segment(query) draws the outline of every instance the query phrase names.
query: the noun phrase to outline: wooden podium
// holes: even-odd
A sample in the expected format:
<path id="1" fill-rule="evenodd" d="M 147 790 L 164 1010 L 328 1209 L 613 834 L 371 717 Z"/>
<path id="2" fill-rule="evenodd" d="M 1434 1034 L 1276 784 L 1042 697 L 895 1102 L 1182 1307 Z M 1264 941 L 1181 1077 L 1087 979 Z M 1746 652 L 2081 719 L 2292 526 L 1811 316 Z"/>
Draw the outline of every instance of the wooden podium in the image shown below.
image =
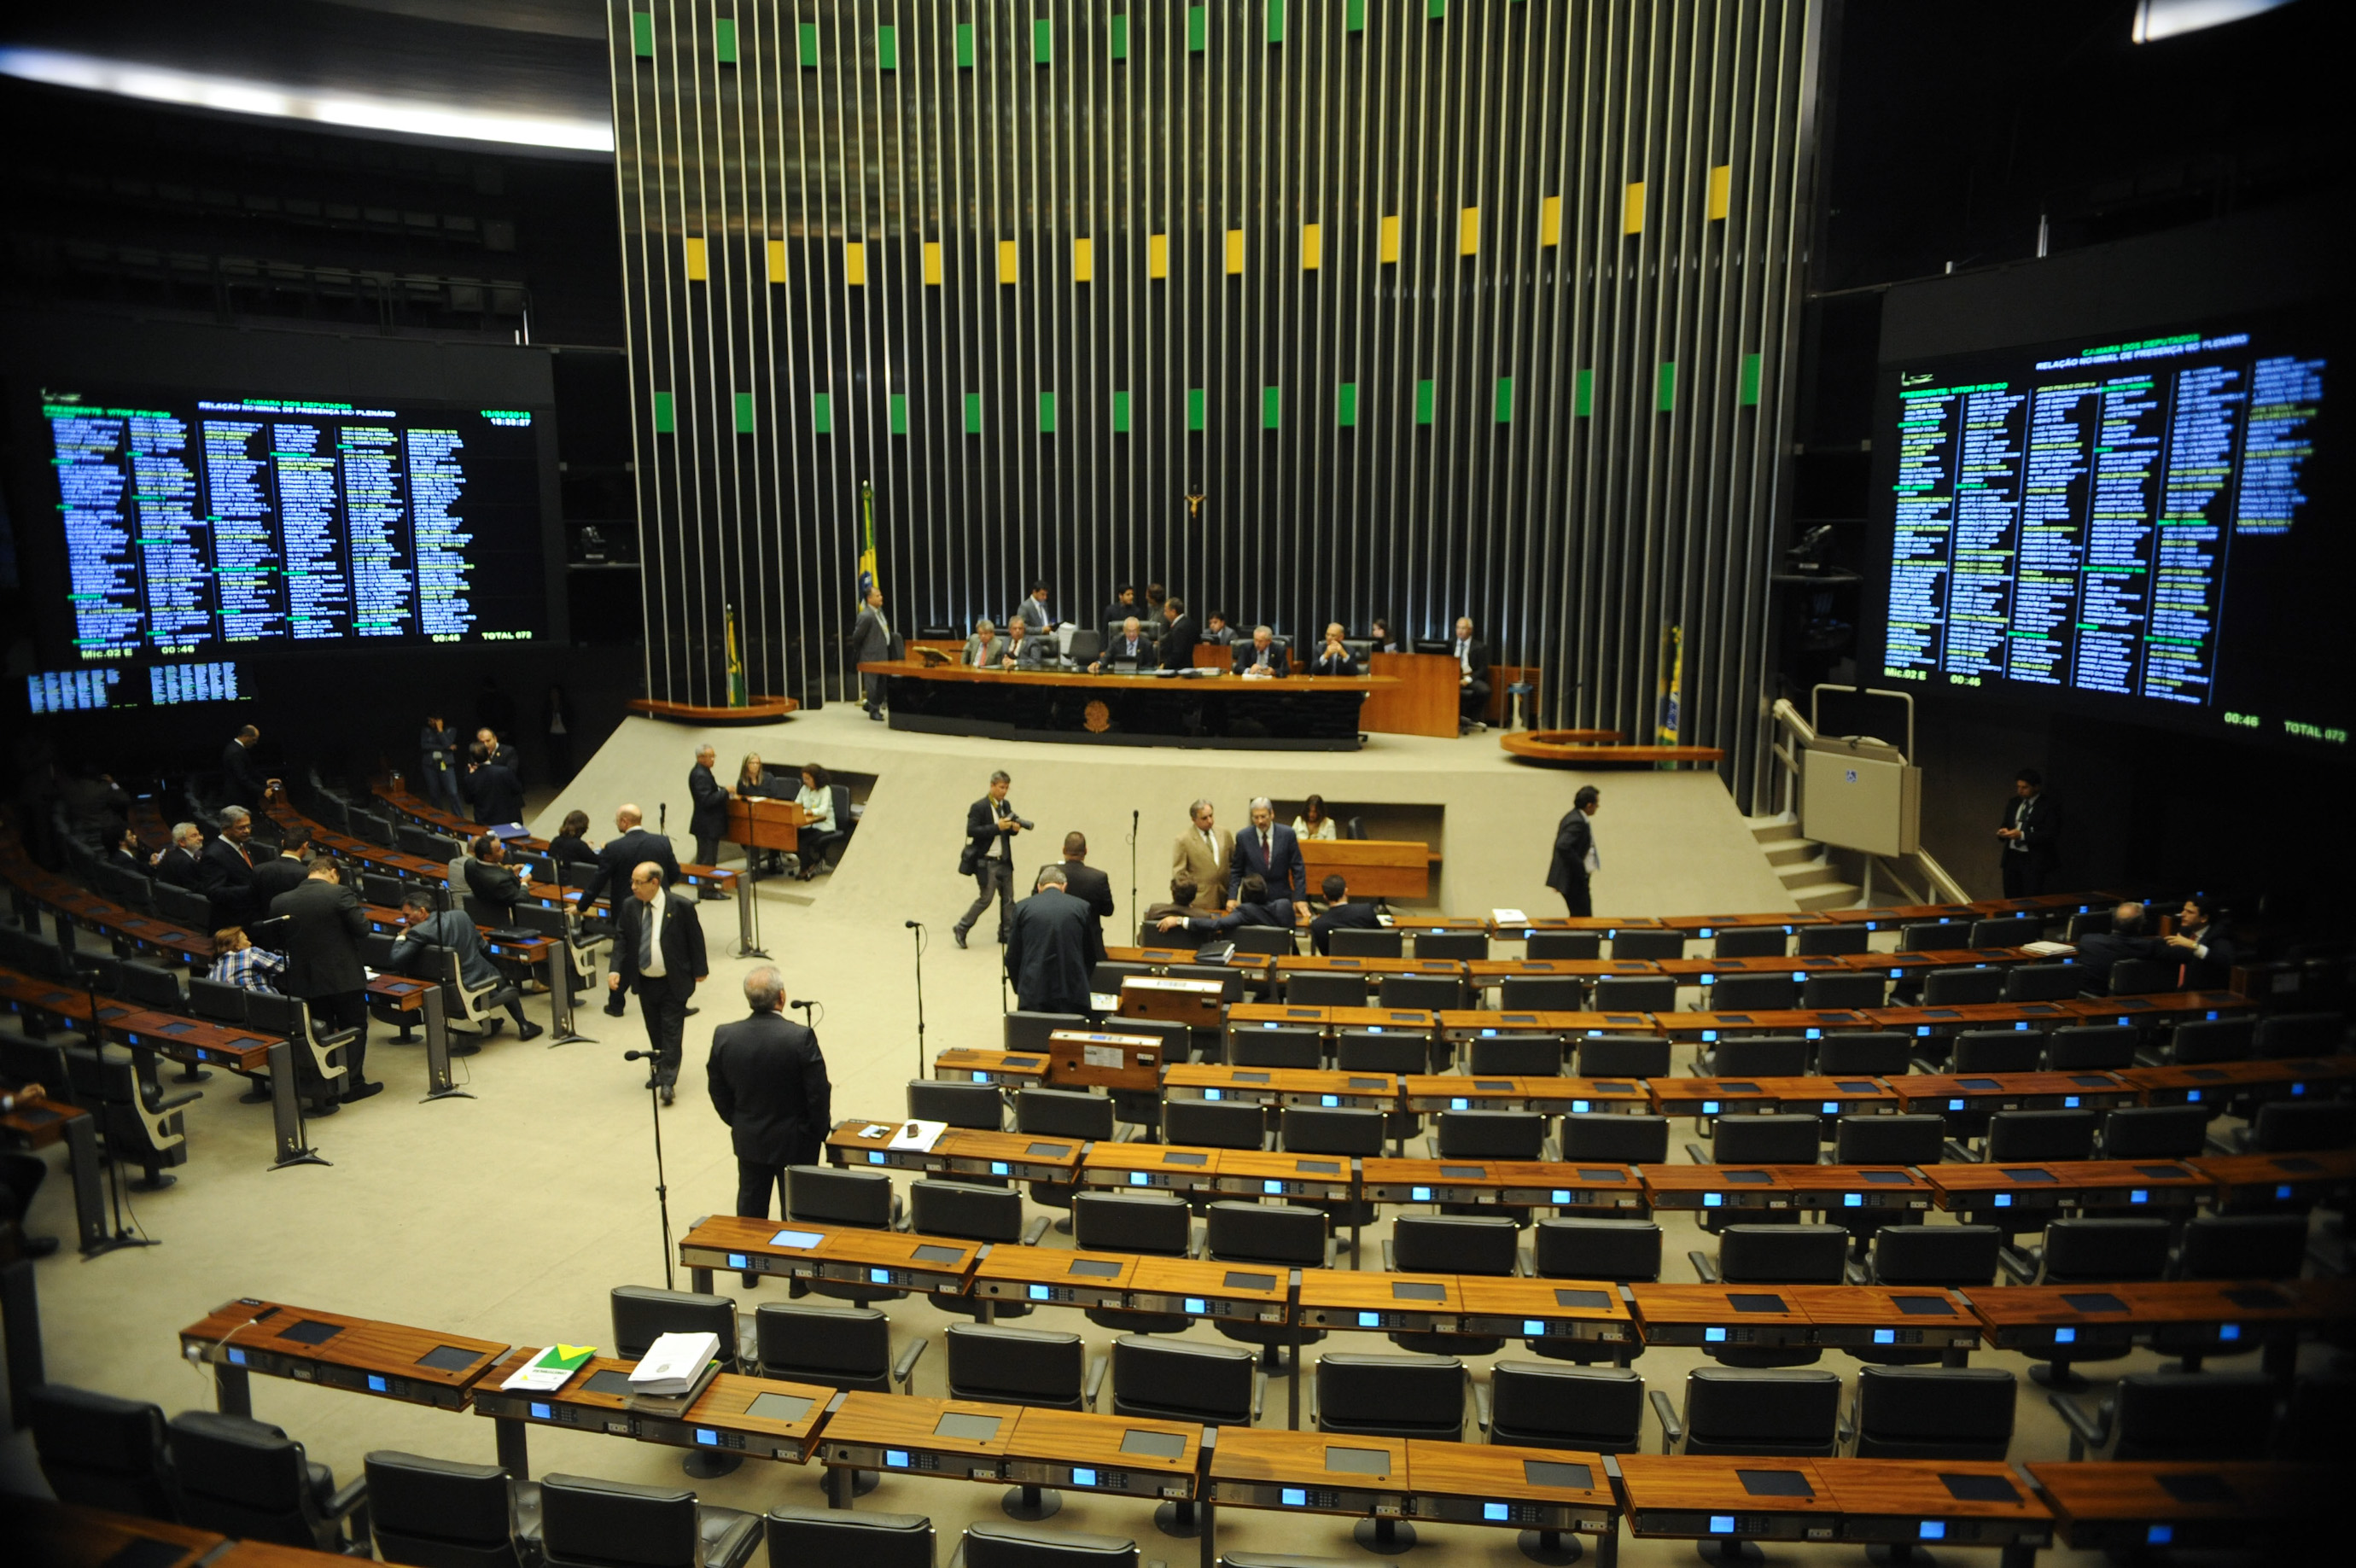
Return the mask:
<path id="1" fill-rule="evenodd" d="M 811 820 L 809 813 L 794 800 L 731 796 L 727 805 L 726 840 L 747 848 L 795 852 L 798 848 L 798 828 Z"/>
<path id="2" fill-rule="evenodd" d="M 1344 875 L 1353 898 L 1423 898 L 1429 894 L 1432 852 L 1427 842 L 1361 839 L 1302 840 L 1300 849 L 1310 887 L 1316 890 L 1326 874 Z"/>

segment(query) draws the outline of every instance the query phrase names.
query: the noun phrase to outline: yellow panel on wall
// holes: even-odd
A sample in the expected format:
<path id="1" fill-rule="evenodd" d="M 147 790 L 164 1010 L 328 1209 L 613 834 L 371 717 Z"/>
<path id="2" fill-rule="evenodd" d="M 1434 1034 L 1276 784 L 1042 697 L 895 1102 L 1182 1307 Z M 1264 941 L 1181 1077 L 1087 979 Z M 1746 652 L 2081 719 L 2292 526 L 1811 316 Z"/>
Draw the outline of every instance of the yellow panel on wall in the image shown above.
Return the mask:
<path id="1" fill-rule="evenodd" d="M 1230 275 L 1240 275 L 1244 270 L 1244 230 L 1240 229 L 1229 229 L 1226 234 L 1226 272 Z"/>
<path id="2" fill-rule="evenodd" d="M 844 248 L 844 273 L 846 284 L 850 286 L 863 286 L 866 282 L 863 243 L 855 241 L 846 241 Z"/>
<path id="3" fill-rule="evenodd" d="M 1708 218 L 1712 220 L 1726 219 L 1730 215 L 1731 168 L 1730 165 L 1713 166 L 1709 171 L 1708 193 Z"/>
<path id="4" fill-rule="evenodd" d="M 1073 241 L 1073 275 L 1075 281 L 1084 283 L 1093 281 L 1093 240 L 1076 236 Z"/>
<path id="5" fill-rule="evenodd" d="M 773 240 L 766 242 L 766 274 L 768 282 L 780 283 L 786 281 L 787 272 L 786 248 L 785 241 Z"/>
<path id="6" fill-rule="evenodd" d="M 999 281 L 1003 284 L 1012 284 L 1019 281 L 1019 255 L 1018 243 L 1013 240 L 1001 240 L 998 247 L 998 261 Z"/>
<path id="7" fill-rule="evenodd" d="M 1168 272 L 1168 237 L 1164 234 L 1151 234 L 1147 237 L 1147 267 L 1149 279 L 1166 279 Z"/>
<path id="8" fill-rule="evenodd" d="M 922 280 L 926 286 L 937 286 L 943 283 L 943 261 L 942 247 L 939 241 L 926 241 L 922 247 Z"/>
<path id="9" fill-rule="evenodd" d="M 1467 256 L 1476 254 L 1479 248 L 1480 219 L 1479 210 L 1476 207 L 1467 207 L 1462 210 L 1460 220 L 1460 254 Z"/>
<path id="10" fill-rule="evenodd" d="M 1322 262 L 1322 229 L 1318 223 L 1303 224 L 1301 237 L 1301 267 L 1305 270 L 1319 270 Z"/>
<path id="11" fill-rule="evenodd" d="M 1378 259 L 1383 263 L 1397 263 L 1400 258 L 1400 219 L 1395 215 L 1382 217 L 1380 220 Z"/>
<path id="12" fill-rule="evenodd" d="M 1542 198 L 1539 223 L 1539 243 L 1542 248 L 1558 245 L 1560 238 L 1560 198 L 1558 195 Z"/>
<path id="13" fill-rule="evenodd" d="M 1641 233 L 1644 225 L 1644 182 L 1637 181 L 1627 184 L 1623 199 L 1623 234 L 1630 235 Z"/>
<path id="14" fill-rule="evenodd" d="M 706 241 L 701 238 L 690 238 L 684 240 L 684 251 L 686 273 L 689 281 L 704 281 L 708 275 Z"/>

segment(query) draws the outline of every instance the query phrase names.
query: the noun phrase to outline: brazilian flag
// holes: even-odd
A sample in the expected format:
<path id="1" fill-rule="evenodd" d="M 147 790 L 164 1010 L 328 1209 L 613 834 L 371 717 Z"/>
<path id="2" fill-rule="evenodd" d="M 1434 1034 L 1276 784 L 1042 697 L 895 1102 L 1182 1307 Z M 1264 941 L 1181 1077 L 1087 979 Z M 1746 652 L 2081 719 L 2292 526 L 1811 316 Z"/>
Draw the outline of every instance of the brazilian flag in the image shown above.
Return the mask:
<path id="1" fill-rule="evenodd" d="M 858 577 L 857 603 L 863 608 L 869 594 L 878 584 L 879 580 L 875 541 L 874 502 L 872 482 L 862 480 L 861 485 L 862 529 Z"/>
<path id="2" fill-rule="evenodd" d="M 746 679 L 741 654 L 737 624 L 733 605 L 724 606 L 728 699 L 727 707 L 743 708 L 748 706 Z"/>

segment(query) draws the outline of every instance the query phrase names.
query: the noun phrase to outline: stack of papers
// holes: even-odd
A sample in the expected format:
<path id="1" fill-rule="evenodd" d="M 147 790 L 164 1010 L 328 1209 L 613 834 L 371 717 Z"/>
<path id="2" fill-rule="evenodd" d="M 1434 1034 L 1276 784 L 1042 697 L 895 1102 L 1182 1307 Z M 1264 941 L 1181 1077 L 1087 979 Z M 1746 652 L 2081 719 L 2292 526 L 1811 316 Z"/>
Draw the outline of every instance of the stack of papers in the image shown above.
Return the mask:
<path id="1" fill-rule="evenodd" d="M 1518 909 L 1498 908 L 1493 910 L 1493 918 L 1499 926 L 1526 925 L 1527 918 L 1524 911 Z"/>
<path id="2" fill-rule="evenodd" d="M 594 1347 L 575 1347 L 558 1344 L 549 1348 L 540 1355 L 531 1359 L 523 1369 L 509 1377 L 500 1386 L 505 1390 L 552 1392 L 562 1388 L 568 1379 L 596 1354 Z"/>
<path id="3" fill-rule="evenodd" d="M 633 1394 L 658 1397 L 682 1395 L 695 1386 L 706 1368 L 717 1359 L 721 1347 L 716 1335 L 706 1333 L 669 1333 L 659 1336 L 629 1375 Z"/>
<path id="4" fill-rule="evenodd" d="M 929 1152 L 937 1139 L 948 1127 L 948 1124 L 940 1121 L 911 1120 L 901 1125 L 891 1139 L 889 1148 Z"/>
<path id="5" fill-rule="evenodd" d="M 2042 956 L 2052 956 L 2073 954 L 2077 949 L 2070 944 L 2047 941 L 2040 941 L 2022 944 L 2024 951 Z"/>

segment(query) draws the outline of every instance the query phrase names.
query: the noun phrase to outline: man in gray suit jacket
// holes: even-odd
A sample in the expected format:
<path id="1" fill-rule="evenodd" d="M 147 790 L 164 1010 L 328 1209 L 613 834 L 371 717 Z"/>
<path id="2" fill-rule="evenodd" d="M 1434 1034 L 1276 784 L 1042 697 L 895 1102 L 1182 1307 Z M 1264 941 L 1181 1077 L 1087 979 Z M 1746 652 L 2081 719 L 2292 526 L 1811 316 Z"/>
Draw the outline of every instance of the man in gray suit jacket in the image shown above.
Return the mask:
<path id="1" fill-rule="evenodd" d="M 894 639 L 884 611 L 884 596 L 880 587 L 871 587 L 851 635 L 854 663 L 878 662 L 892 659 Z M 883 721 L 884 676 L 871 674 L 863 676 L 864 690 L 863 706 L 872 720 Z"/>
<path id="2" fill-rule="evenodd" d="M 1012 662 L 1006 640 L 998 635 L 993 622 L 985 615 L 977 621 L 973 635 L 967 641 L 958 661 L 966 667 L 994 668 Z"/>

